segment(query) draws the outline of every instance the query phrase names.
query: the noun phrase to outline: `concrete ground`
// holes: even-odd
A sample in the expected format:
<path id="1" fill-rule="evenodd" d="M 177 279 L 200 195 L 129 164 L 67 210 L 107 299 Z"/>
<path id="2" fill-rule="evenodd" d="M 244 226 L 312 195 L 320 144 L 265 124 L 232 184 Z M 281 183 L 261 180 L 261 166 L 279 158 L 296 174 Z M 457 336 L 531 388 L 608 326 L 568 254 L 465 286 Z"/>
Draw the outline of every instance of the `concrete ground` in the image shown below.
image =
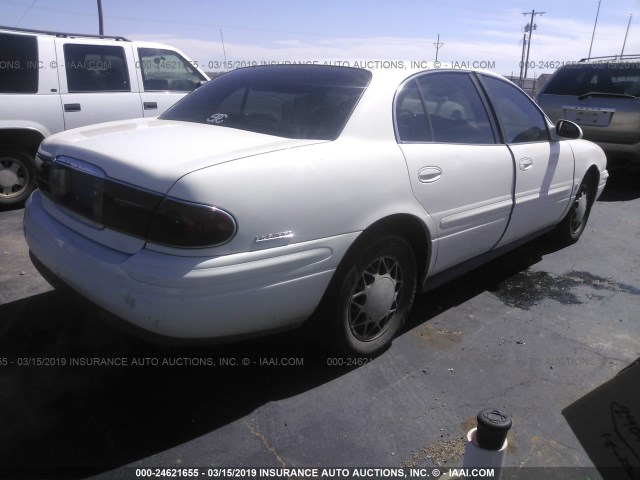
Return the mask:
<path id="1" fill-rule="evenodd" d="M 134 339 L 100 320 L 100 311 L 70 294 L 53 290 L 32 267 L 21 232 L 22 210 L 0 211 L 0 478 L 85 478 L 136 478 L 130 467 L 406 467 L 460 467 L 465 436 L 480 409 L 495 407 L 513 418 L 505 464 L 510 467 L 593 467 L 595 461 L 587 455 L 562 414 L 562 410 L 608 380 L 640 356 L 640 176 L 637 171 L 615 174 L 600 201 L 595 205 L 585 233 L 578 244 L 563 249 L 540 239 L 417 299 L 409 324 L 387 352 L 365 364 L 331 357 L 296 332 L 231 345 L 166 349 Z M 591 470 L 555 469 L 570 476 L 595 478 Z M 123 366 L 100 366 L 91 363 L 119 363 Z M 519 469 L 511 474 L 538 471 Z"/>

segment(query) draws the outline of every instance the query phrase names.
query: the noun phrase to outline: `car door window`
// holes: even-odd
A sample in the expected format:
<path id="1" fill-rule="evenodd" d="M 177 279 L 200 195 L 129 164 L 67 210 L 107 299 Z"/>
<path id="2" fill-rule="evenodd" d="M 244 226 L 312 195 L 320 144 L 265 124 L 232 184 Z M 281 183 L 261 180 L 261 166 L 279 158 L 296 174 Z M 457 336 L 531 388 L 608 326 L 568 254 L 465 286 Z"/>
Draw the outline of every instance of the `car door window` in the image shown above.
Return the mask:
<path id="1" fill-rule="evenodd" d="M 491 100 L 503 132 L 505 143 L 521 143 L 545 141 L 550 140 L 546 121 L 543 114 L 526 94 L 513 85 L 497 78 L 481 75 L 481 80 Z"/>
<path id="2" fill-rule="evenodd" d="M 143 79 L 143 83 L 145 91 L 181 91 L 186 92 L 193 91 L 204 78 L 189 62 L 172 50 L 148 48 L 139 48 L 138 52 L 140 60 L 139 63 Z"/>
<path id="3" fill-rule="evenodd" d="M 495 138 L 488 115 L 477 90 L 469 75 L 465 73 L 444 73 L 426 74 L 404 85 L 397 95 L 395 116 L 397 138 L 401 143 L 431 142 L 466 144 L 495 144 Z"/>
<path id="4" fill-rule="evenodd" d="M 411 81 L 403 86 L 398 95 L 396 102 L 396 127 L 399 142 L 427 142 L 431 141 L 431 136 L 426 113 L 415 81 Z"/>
<path id="5" fill-rule="evenodd" d="M 74 44 L 65 44 L 64 49 L 67 84 L 69 93 L 100 92 L 130 92 L 129 76 L 123 47 L 98 45 Z"/>
<path id="6" fill-rule="evenodd" d="M 423 75 L 416 80 L 421 96 L 427 111 L 432 132 L 433 141 L 447 143 L 478 144 L 495 144 L 495 139 L 488 115 L 477 90 L 470 76 L 465 73 L 442 72 Z"/>

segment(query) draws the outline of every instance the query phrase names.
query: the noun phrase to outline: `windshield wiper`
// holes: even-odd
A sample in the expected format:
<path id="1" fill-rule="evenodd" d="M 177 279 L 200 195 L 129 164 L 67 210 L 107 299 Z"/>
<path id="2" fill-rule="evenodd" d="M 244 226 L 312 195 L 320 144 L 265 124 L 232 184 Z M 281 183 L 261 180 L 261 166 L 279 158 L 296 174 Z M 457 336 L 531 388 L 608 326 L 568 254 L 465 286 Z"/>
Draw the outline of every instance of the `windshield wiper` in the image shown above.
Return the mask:
<path id="1" fill-rule="evenodd" d="M 583 100 L 589 97 L 597 96 L 600 97 L 626 98 L 635 99 L 636 97 L 632 95 L 624 93 L 619 93 L 597 92 L 588 92 L 578 96 L 578 100 Z"/>

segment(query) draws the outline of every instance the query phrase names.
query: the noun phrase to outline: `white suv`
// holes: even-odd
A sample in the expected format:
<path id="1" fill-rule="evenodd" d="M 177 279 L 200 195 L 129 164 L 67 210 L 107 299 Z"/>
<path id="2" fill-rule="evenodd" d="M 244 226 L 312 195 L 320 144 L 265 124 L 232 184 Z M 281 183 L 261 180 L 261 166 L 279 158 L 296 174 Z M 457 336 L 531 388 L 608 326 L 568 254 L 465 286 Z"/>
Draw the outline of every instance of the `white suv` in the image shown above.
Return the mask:
<path id="1" fill-rule="evenodd" d="M 197 66 L 178 50 L 172 47 L 155 43 L 129 41 L 125 38 L 27 30 L 0 27 L 0 205 L 18 204 L 24 201 L 35 186 L 34 161 L 38 146 L 43 139 L 54 133 L 86 125 L 116 120 L 157 116 L 208 78 Z"/>

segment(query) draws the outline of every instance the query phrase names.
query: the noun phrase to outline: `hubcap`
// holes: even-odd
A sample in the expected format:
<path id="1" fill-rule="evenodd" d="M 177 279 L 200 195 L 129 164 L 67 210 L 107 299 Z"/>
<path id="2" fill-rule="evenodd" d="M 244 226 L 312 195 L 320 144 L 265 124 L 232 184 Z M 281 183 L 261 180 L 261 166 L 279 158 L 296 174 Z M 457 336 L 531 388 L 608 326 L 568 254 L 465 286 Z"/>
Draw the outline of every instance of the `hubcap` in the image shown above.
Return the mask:
<path id="1" fill-rule="evenodd" d="M 583 184 L 577 194 L 573 204 L 573 213 L 571 219 L 571 229 L 572 233 L 577 233 L 582 228 L 586 215 L 587 211 L 588 199 L 586 193 L 586 188 Z"/>
<path id="2" fill-rule="evenodd" d="M 24 188 L 27 182 L 27 172 L 23 165 L 11 159 L 0 159 L 0 197 L 4 197 L 7 198 L 19 195 Z"/>
<path id="3" fill-rule="evenodd" d="M 371 341 L 383 334 L 389 326 L 390 320 L 398 309 L 398 301 L 402 286 L 402 271 L 397 261 L 390 257 L 383 257 L 375 260 L 367 267 L 358 280 L 351 296 L 349 312 L 349 325 L 354 336 L 361 341 Z"/>

